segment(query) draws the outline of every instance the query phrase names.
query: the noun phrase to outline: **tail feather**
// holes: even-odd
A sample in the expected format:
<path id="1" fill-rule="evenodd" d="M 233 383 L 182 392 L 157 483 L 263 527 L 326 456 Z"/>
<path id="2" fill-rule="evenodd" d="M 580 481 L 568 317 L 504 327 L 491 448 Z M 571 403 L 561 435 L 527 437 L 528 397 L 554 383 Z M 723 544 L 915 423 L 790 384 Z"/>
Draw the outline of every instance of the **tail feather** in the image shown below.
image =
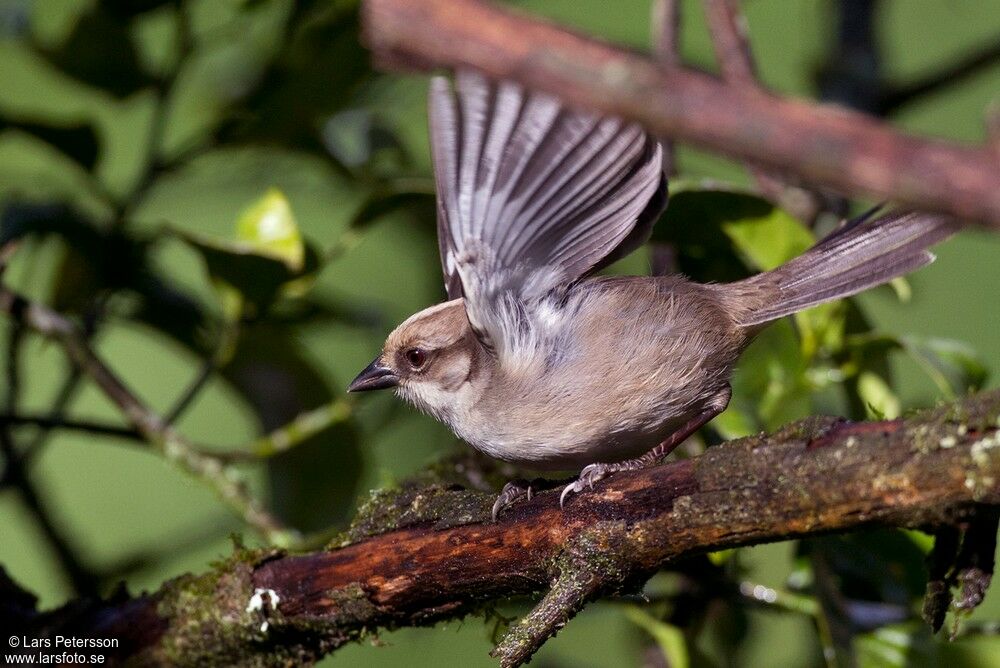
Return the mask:
<path id="1" fill-rule="evenodd" d="M 935 256 L 926 249 L 952 235 L 957 229 L 956 221 L 946 216 L 926 213 L 906 212 L 890 214 L 869 222 L 864 217 L 851 221 L 819 242 L 807 252 L 772 271 L 749 278 L 736 284 L 739 294 L 762 296 L 754 308 L 742 310 L 738 318 L 741 326 L 760 325 L 818 304 L 853 295 L 929 264 Z"/>

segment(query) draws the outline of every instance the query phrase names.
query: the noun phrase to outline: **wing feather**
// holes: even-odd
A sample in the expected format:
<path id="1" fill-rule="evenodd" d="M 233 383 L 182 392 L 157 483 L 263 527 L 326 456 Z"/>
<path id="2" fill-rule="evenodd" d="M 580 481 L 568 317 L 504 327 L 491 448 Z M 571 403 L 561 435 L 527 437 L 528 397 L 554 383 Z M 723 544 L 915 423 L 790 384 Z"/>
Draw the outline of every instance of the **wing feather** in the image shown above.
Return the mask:
<path id="1" fill-rule="evenodd" d="M 608 259 L 643 242 L 652 221 L 666 203 L 660 145 L 637 125 L 567 108 L 551 95 L 527 91 L 512 82 L 492 82 L 471 70 L 457 73 L 454 90 L 443 76 L 434 78 L 430 90 L 430 130 L 438 199 L 438 229 L 441 257 L 449 298 L 464 296 L 470 320 L 485 343 L 500 354 L 520 347 L 513 340 L 520 337 L 535 346 L 537 313 L 544 308 L 550 326 L 553 309 L 543 303 Z"/>

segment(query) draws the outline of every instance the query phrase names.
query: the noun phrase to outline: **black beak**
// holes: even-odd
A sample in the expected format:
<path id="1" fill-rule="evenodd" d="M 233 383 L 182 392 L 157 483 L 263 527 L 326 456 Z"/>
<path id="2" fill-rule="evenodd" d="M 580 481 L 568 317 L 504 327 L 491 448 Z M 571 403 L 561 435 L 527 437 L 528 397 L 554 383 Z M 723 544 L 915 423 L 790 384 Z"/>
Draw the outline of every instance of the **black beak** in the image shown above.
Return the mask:
<path id="1" fill-rule="evenodd" d="M 348 392 L 354 392 L 376 390 L 389 388 L 397 386 L 399 382 L 399 377 L 390 369 L 382 364 L 380 358 L 376 358 L 354 379 L 348 387 Z"/>

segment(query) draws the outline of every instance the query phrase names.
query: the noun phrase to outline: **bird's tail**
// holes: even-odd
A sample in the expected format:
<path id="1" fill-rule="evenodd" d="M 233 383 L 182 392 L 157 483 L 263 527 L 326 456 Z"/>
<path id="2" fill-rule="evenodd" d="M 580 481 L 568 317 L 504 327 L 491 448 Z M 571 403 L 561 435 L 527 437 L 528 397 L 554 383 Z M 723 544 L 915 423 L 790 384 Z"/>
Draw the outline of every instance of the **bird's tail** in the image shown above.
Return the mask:
<path id="1" fill-rule="evenodd" d="M 727 286 L 740 306 L 734 309 L 738 325 L 746 327 L 757 326 L 821 303 L 853 295 L 929 264 L 935 256 L 926 249 L 952 235 L 957 229 L 957 223 L 947 216 L 927 213 L 899 212 L 874 219 L 868 214 L 852 220 L 830 234 L 802 255 L 775 269 Z"/>

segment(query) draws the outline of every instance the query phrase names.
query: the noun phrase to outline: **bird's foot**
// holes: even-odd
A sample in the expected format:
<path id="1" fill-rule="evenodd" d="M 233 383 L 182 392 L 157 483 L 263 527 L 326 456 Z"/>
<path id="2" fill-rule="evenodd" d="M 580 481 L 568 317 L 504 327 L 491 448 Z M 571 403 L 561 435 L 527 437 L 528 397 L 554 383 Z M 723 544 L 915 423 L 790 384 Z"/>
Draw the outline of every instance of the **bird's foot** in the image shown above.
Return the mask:
<path id="1" fill-rule="evenodd" d="M 649 463 L 645 457 L 614 463 L 594 463 L 583 468 L 576 480 L 565 487 L 560 496 L 560 507 L 562 508 L 569 495 L 582 492 L 586 489 L 593 489 L 594 484 L 618 472 L 636 470 L 646 467 Z"/>
<path id="2" fill-rule="evenodd" d="M 640 457 L 615 463 L 596 463 L 586 466 L 581 472 L 576 480 L 565 487 L 560 496 L 560 507 L 562 508 L 568 496 L 592 488 L 595 483 L 617 472 L 639 470 L 658 463 L 682 442 L 725 409 L 731 397 L 731 388 L 726 384 L 715 396 L 706 408 L 689 420 L 680 428 L 673 432 L 661 443 Z"/>
<path id="3" fill-rule="evenodd" d="M 495 523 L 500 513 L 524 495 L 529 500 L 532 498 L 534 491 L 531 483 L 523 479 L 517 479 L 507 483 L 501 491 L 492 508 L 492 519 Z"/>

